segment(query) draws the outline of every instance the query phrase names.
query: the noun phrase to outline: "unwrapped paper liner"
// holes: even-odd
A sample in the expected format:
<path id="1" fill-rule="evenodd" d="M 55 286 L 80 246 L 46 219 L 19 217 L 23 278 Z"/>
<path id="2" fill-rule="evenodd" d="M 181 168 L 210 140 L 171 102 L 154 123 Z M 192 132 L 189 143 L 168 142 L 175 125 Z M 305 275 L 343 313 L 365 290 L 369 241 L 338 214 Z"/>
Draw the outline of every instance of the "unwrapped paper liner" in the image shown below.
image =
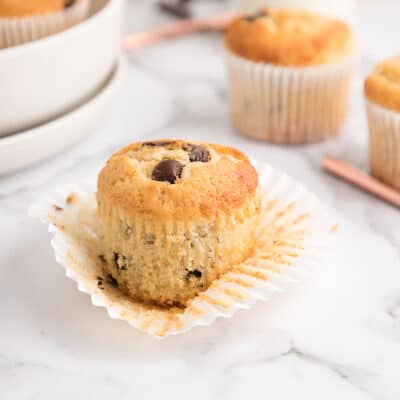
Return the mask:
<path id="1" fill-rule="evenodd" d="M 103 274 L 102 263 L 102 256 L 101 228 L 96 215 L 95 187 L 94 182 L 64 187 L 32 205 L 29 214 L 49 224 L 49 229 L 54 235 L 52 244 L 57 262 L 65 268 L 67 276 L 76 282 L 79 290 L 90 295 L 93 305 L 101 307 L 105 307 L 110 317 L 124 320 L 136 328 L 157 337 L 162 337 L 183 333 L 196 326 L 209 325 L 218 317 L 232 317 L 239 309 L 248 309 L 258 300 L 268 301 L 274 294 L 284 291 L 306 276 L 316 268 L 322 268 L 323 261 L 329 252 L 334 234 L 335 224 L 327 210 L 316 197 L 299 184 L 284 174 L 265 164 L 254 162 L 259 174 L 263 205 L 260 225 L 258 231 L 254 254 L 212 283 L 210 287 L 195 298 L 184 309 L 176 308 L 163 309 L 137 302 L 127 297 Z"/>

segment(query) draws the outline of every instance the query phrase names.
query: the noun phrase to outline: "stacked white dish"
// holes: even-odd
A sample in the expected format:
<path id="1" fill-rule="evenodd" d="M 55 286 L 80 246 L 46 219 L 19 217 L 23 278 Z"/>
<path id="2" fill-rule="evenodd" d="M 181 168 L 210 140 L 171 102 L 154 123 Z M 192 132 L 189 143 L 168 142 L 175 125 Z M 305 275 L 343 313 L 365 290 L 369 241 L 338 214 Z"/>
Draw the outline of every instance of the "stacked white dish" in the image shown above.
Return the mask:
<path id="1" fill-rule="evenodd" d="M 122 20 L 123 0 L 92 0 L 90 16 L 84 21 L 64 31 L 30 43 L 0 50 L 0 153 L 0 173 L 10 172 L 54 154 L 77 140 L 91 131 L 113 97 L 121 77 L 122 68 L 119 55 Z"/>

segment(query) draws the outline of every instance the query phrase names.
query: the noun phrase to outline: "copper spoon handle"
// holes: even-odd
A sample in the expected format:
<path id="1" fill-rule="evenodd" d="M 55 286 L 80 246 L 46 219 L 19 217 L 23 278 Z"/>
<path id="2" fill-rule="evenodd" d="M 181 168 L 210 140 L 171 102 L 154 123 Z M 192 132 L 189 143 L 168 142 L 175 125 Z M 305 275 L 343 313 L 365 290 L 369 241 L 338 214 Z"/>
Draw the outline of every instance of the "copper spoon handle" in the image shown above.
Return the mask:
<path id="1" fill-rule="evenodd" d="M 229 12 L 209 18 L 201 19 L 189 19 L 176 23 L 176 24 L 141 33 L 128 35 L 122 39 L 122 48 L 128 51 L 151 45 L 174 37 L 178 37 L 187 34 L 196 32 L 203 29 L 218 30 L 224 29 L 237 15 L 235 12 Z"/>
<path id="2" fill-rule="evenodd" d="M 386 201 L 399 208 L 400 208 L 400 193 L 360 170 L 349 164 L 328 156 L 322 160 L 322 168 L 331 173 L 350 182 L 368 192 Z"/>

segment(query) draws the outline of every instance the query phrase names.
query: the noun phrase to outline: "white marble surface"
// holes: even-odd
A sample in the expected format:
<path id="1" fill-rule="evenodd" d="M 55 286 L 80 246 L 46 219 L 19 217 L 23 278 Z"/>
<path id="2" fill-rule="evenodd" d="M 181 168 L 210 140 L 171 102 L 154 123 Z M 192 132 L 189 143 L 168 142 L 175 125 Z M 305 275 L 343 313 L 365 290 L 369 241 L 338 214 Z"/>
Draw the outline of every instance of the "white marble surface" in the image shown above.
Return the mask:
<path id="1" fill-rule="evenodd" d="M 0 400 L 50 399 L 129 399 L 148 398 L 233 399 L 384 400 L 398 400 L 400 396 L 400 218 L 399 211 L 320 171 L 319 162 L 324 154 L 331 153 L 366 168 L 367 140 L 364 111 L 361 100 L 361 77 L 376 58 L 394 53 L 398 47 L 400 6 L 397 1 L 362 0 L 359 5 L 359 30 L 363 59 L 362 70 L 355 85 L 352 117 L 342 137 L 328 143 L 304 147 L 277 147 L 246 140 L 234 132 L 229 122 L 226 101 L 226 84 L 217 35 L 203 34 L 161 45 L 131 57 L 124 89 L 102 127 L 84 142 L 55 158 L 16 174 L 0 178 L 0 232 L 2 239 L 0 256 Z M 215 141 L 233 145 L 280 168 L 301 181 L 333 208 L 340 225 L 336 250 L 317 278 L 266 304 L 259 303 L 252 310 L 238 313 L 233 319 L 219 320 L 211 327 L 194 329 L 187 334 L 158 341 L 136 331 L 125 323 L 109 319 L 103 309 L 94 308 L 86 295 L 80 293 L 55 262 L 45 227 L 27 217 L 26 210 L 32 200 L 59 184 L 78 181 L 85 176 L 94 176 L 107 157 L 116 149 L 133 140 L 158 137 L 179 137 Z M 129 1 L 126 15 L 127 29 L 142 29 L 169 19 L 155 15 L 152 1 Z M 211 2 L 206 2 L 205 8 L 216 8 Z M 218 1 L 219 8 L 227 5 Z"/>

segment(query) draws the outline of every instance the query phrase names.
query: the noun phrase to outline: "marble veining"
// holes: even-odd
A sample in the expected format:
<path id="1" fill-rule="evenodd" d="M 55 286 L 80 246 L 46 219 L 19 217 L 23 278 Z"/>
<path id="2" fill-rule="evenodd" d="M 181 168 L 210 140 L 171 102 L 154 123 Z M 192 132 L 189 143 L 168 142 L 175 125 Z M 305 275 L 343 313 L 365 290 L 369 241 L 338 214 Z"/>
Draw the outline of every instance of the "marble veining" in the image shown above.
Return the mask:
<path id="1" fill-rule="evenodd" d="M 357 30 L 360 40 L 361 60 L 360 71 L 354 84 L 351 116 L 341 138 L 329 142 L 305 147 L 271 146 L 243 138 L 234 131 L 229 121 L 225 76 L 219 36 L 213 33 L 199 34 L 173 41 L 130 55 L 123 88 L 101 126 L 82 143 L 49 160 L 20 172 L 0 177 L 0 230 L 3 240 L 0 252 L 0 400 L 54 399 L 112 399 L 158 398 L 223 399 L 394 400 L 400 399 L 400 215 L 398 210 L 322 172 L 319 166 L 322 156 L 328 153 L 345 159 L 363 168 L 367 168 L 367 138 L 364 106 L 361 94 L 363 77 L 375 61 L 398 50 L 398 18 L 400 6 L 396 0 L 360 0 Z M 121 146 L 137 139 L 150 139 L 170 137 L 215 141 L 236 146 L 255 157 L 271 163 L 302 182 L 330 206 L 339 223 L 336 250 L 313 278 L 278 296 L 268 303 L 259 303 L 251 310 L 239 312 L 231 319 L 217 320 L 211 327 L 195 329 L 186 334 L 157 341 L 122 322 L 109 319 L 104 310 L 91 306 L 88 296 L 77 291 L 74 283 L 63 276 L 63 269 L 56 265 L 45 227 L 27 217 L 27 207 L 35 199 L 59 185 L 94 176 L 110 154 Z M 145 29 L 171 20 L 155 12 L 154 1 L 127 0 L 126 31 Z M 229 1 L 197 1 L 196 12 L 207 13 L 231 6 Z"/>

